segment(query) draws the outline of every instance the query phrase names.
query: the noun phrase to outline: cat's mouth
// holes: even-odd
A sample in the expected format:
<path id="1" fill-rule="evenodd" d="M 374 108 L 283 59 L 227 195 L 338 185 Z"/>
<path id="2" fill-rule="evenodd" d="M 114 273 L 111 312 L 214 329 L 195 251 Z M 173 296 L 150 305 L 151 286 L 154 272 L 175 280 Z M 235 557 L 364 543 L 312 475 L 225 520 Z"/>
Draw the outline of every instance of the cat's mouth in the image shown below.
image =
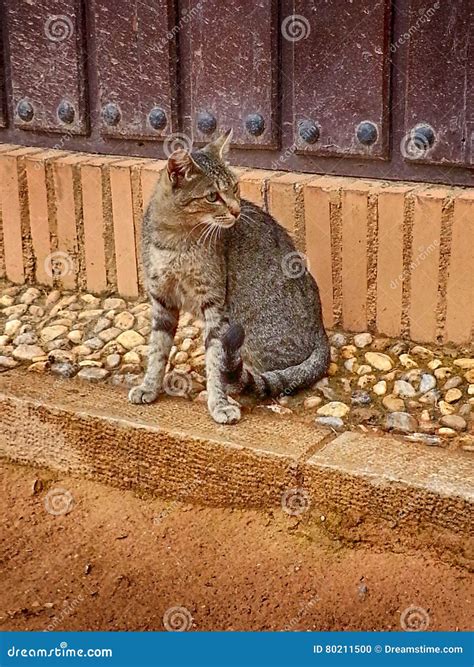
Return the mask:
<path id="1" fill-rule="evenodd" d="M 229 228 L 231 227 L 237 222 L 238 218 L 226 218 L 222 219 L 216 218 L 214 222 L 223 228 Z"/>

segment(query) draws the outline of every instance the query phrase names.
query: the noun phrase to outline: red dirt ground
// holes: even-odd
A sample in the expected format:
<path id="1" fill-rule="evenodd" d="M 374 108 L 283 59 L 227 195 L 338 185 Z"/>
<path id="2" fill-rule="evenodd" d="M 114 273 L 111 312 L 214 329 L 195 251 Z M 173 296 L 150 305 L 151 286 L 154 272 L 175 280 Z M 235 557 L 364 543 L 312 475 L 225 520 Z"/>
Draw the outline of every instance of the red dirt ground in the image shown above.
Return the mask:
<path id="1" fill-rule="evenodd" d="M 428 552 L 398 553 L 332 541 L 323 531 L 304 532 L 296 521 L 278 510 L 271 513 L 202 508 L 149 498 L 46 471 L 1 463 L 0 602 L 0 630 L 163 630 L 163 616 L 170 607 L 186 607 L 193 619 L 190 630 L 399 630 L 401 613 L 412 604 L 425 609 L 429 617 L 430 630 L 471 630 L 474 586 L 469 571 L 438 561 Z M 45 498 L 49 490 L 59 488 L 69 490 L 75 502 L 69 514 L 55 516 L 45 510 Z"/>

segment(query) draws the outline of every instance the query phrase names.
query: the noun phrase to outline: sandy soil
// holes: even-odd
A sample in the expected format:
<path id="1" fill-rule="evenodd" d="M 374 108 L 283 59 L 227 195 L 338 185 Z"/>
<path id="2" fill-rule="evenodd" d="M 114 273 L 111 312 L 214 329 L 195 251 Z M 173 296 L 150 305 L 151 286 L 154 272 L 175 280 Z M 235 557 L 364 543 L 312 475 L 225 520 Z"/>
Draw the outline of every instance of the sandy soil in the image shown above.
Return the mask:
<path id="1" fill-rule="evenodd" d="M 148 498 L 46 471 L 1 463 L 0 468 L 0 581 L 0 628 L 4 630 L 161 630 L 178 626 L 196 630 L 399 630 L 404 611 L 413 605 L 422 609 L 414 612 L 415 624 L 421 615 L 433 630 L 471 629 L 474 585 L 472 576 L 467 571 L 438 561 L 428 552 L 397 553 L 332 541 L 323 531 L 309 531 L 282 512 L 264 513 L 203 508 Z"/>

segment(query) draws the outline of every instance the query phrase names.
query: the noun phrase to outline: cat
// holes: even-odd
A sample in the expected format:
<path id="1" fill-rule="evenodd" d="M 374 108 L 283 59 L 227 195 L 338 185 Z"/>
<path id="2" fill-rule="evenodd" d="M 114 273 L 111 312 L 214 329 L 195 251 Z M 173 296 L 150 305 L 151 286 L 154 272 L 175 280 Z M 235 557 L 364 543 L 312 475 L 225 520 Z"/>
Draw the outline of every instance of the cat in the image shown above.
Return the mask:
<path id="1" fill-rule="evenodd" d="M 179 148 L 170 155 L 166 168 L 162 171 L 143 220 L 142 247 L 145 282 L 152 306 L 152 323 L 147 370 L 142 384 L 130 389 L 129 400 L 137 404 L 154 402 L 162 388 L 166 368 L 181 309 L 204 321 L 206 375 L 209 413 L 218 424 L 233 424 L 241 418 L 240 406 L 228 396 L 234 391 L 251 390 L 261 397 L 288 394 L 311 385 L 325 376 L 330 360 L 330 347 L 323 323 L 318 287 L 303 263 L 289 235 L 270 215 L 254 204 L 240 197 L 238 180 L 226 161 L 232 134 L 228 131 L 201 149 L 193 151 Z"/>

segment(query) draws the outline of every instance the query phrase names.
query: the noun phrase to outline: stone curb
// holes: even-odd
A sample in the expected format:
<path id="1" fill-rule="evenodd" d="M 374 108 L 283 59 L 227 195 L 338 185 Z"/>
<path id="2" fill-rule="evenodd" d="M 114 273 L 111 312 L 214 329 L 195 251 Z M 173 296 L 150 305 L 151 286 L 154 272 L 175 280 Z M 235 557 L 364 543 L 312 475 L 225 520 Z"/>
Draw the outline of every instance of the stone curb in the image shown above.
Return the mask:
<path id="1" fill-rule="evenodd" d="M 386 529 L 403 526 L 411 533 L 426 529 L 467 551 L 472 528 L 474 461 L 462 453 L 434 450 L 419 444 L 402 442 L 393 437 L 375 437 L 348 432 L 337 436 L 294 417 L 264 414 L 257 409 L 236 426 L 226 427 L 213 424 L 203 405 L 181 399 L 164 398 L 153 406 L 139 407 L 128 404 L 123 390 L 99 384 L 92 390 L 79 381 L 36 378 L 19 373 L 2 377 L 0 384 L 0 456 L 21 463 L 46 467 L 125 488 L 148 492 L 171 499 L 210 505 L 268 509 L 278 508 L 298 518 L 309 510 L 318 517 L 335 516 L 343 535 L 362 522 L 376 523 Z"/>

